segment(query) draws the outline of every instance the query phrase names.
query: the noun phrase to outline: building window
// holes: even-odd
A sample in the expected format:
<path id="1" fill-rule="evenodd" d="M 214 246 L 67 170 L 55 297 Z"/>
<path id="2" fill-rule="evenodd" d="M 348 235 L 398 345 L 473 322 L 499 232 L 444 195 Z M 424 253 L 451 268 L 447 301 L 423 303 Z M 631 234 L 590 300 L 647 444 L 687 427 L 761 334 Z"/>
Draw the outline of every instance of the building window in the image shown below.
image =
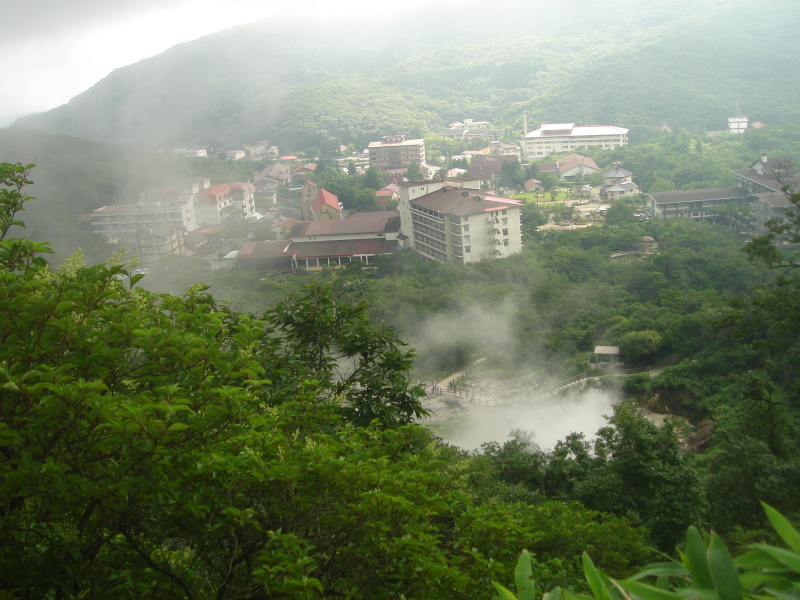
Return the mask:
<path id="1" fill-rule="evenodd" d="M 464 221 L 468 221 L 469 217 L 469 215 L 465 215 L 463 218 Z"/>
<path id="2" fill-rule="evenodd" d="M 508 236 L 508 229 L 503 229 L 503 234 L 504 236 Z"/>
<path id="3" fill-rule="evenodd" d="M 463 226 L 463 231 L 465 232 L 469 231 L 469 226 L 468 224 Z"/>
<path id="4" fill-rule="evenodd" d="M 504 238 L 503 243 L 504 246 L 508 246 L 509 244 L 509 240 Z"/>
<path id="5" fill-rule="evenodd" d="M 470 253 L 471 251 L 471 247 L 469 246 L 465 246 L 464 249 L 465 253 Z"/>
<path id="6" fill-rule="evenodd" d="M 472 240 L 470 240 L 470 235 L 465 235 L 464 237 L 463 235 L 464 242 L 468 243 Z"/>
<path id="7" fill-rule="evenodd" d="M 506 215 L 507 214 L 507 210 L 505 209 L 504 208 L 501 212 L 502 215 Z"/>
<path id="8" fill-rule="evenodd" d="M 502 222 L 503 225 L 507 225 L 508 223 L 508 219 L 503 217 Z"/>

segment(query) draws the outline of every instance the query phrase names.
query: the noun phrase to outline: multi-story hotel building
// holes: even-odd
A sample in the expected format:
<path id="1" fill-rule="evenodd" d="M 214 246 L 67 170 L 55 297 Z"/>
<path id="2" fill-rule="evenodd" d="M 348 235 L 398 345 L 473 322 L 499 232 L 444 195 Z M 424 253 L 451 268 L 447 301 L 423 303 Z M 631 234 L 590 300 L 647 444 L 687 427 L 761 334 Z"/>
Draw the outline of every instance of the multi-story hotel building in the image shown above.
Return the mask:
<path id="1" fill-rule="evenodd" d="M 369 157 L 369 166 L 384 170 L 408 167 L 412 165 L 422 166 L 426 161 L 424 139 L 406 140 L 404 135 L 396 135 L 394 136 L 384 136 L 382 141 L 371 142 L 368 147 Z"/>
<path id="2" fill-rule="evenodd" d="M 525 133 L 521 141 L 524 156 L 528 159 L 542 158 L 554 153 L 559 153 L 567 151 L 573 152 L 579 147 L 600 147 L 606 149 L 616 148 L 627 144 L 627 137 L 628 129 L 614 126 L 577 126 L 573 123 L 561 123 L 557 124 L 544 124 L 537 130 Z"/>
<path id="3" fill-rule="evenodd" d="M 501 258 L 521 251 L 522 247 L 520 201 L 504 198 L 485 191 L 447 184 L 443 181 L 407 182 L 400 184 L 400 199 L 398 208 L 401 216 L 401 232 L 409 238 L 405 245 L 414 249 L 426 258 L 443 262 L 466 263 L 489 258 Z"/>

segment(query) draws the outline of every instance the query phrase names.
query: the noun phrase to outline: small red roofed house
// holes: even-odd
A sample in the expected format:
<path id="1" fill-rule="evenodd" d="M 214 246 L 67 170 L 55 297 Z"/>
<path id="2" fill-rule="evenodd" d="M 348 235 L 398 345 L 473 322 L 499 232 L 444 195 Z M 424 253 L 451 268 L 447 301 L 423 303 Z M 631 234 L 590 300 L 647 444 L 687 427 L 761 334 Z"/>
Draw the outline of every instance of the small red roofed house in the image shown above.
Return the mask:
<path id="1" fill-rule="evenodd" d="M 293 170 L 293 175 L 310 175 L 316 173 L 317 163 L 307 163 L 302 166 L 298 167 Z"/>
<path id="2" fill-rule="evenodd" d="M 311 181 L 307 181 L 303 186 L 302 191 L 302 219 L 306 221 L 319 220 L 328 220 L 341 219 L 342 206 L 337 197 L 337 196 L 326 190 L 317 187 L 315 183 Z"/>
<path id="3" fill-rule="evenodd" d="M 392 183 L 375 192 L 378 200 L 378 204 L 382 206 L 386 206 L 389 200 L 397 200 L 399 197 L 399 185 Z"/>
<path id="4" fill-rule="evenodd" d="M 311 206 L 311 211 L 313 220 L 333 220 L 342 218 L 341 212 L 343 207 L 339 201 L 337 196 L 328 191 L 323 189 L 318 189 L 317 196 L 315 201 Z"/>

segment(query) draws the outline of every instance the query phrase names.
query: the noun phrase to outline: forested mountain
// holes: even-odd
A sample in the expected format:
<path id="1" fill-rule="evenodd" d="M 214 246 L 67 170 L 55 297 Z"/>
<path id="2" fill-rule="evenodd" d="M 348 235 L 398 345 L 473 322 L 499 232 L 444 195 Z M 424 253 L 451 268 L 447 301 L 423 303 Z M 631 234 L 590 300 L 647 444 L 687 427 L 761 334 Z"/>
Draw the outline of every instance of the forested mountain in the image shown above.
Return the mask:
<path id="1" fill-rule="evenodd" d="M 483 5 L 439 4 L 403 14 L 324 21 L 292 12 L 181 44 L 158 56 L 117 70 L 63 107 L 18 120 L 17 125 L 102 141 L 143 143 L 153 147 L 171 144 L 199 144 L 216 147 L 267 138 L 290 150 L 316 147 L 324 151 L 343 143 L 363 144 L 376 136 L 396 131 L 418 134 L 470 116 L 520 131 L 522 114 L 529 115 L 529 123 L 567 121 L 648 128 L 661 122 L 695 131 L 723 128 L 738 103 L 751 119 L 777 124 L 796 121 L 800 113 L 800 83 L 790 75 L 800 66 L 800 44 L 789 24 L 797 18 L 800 9 L 795 2 L 778 0 L 762 3 L 723 0 L 702 3 L 672 2 L 646 5 L 628 0 L 612 3 L 575 0 L 550 8 L 537 3 L 507 3 L 500 9 Z"/>

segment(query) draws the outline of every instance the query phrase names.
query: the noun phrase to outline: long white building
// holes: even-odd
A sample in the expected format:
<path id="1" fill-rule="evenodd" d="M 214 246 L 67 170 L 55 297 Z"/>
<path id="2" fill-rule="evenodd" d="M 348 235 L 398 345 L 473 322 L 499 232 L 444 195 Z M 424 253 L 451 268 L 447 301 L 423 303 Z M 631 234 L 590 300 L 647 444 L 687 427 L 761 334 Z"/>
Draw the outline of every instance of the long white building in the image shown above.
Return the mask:
<path id="1" fill-rule="evenodd" d="M 559 153 L 568 151 L 573 152 L 580 147 L 600 147 L 606 149 L 616 148 L 627 144 L 627 137 L 628 129 L 614 126 L 577 126 L 573 123 L 558 123 L 554 124 L 544 124 L 537 130 L 525 133 L 521 141 L 524 156 L 528 159 L 542 158 L 554 153 Z"/>
<path id="2" fill-rule="evenodd" d="M 447 184 L 443 181 L 407 182 L 400 184 L 400 197 L 398 209 L 401 217 L 401 232 L 408 237 L 406 244 L 427 258 L 443 262 L 466 263 L 509 256 L 522 251 L 521 218 L 521 202 L 476 189 Z"/>

